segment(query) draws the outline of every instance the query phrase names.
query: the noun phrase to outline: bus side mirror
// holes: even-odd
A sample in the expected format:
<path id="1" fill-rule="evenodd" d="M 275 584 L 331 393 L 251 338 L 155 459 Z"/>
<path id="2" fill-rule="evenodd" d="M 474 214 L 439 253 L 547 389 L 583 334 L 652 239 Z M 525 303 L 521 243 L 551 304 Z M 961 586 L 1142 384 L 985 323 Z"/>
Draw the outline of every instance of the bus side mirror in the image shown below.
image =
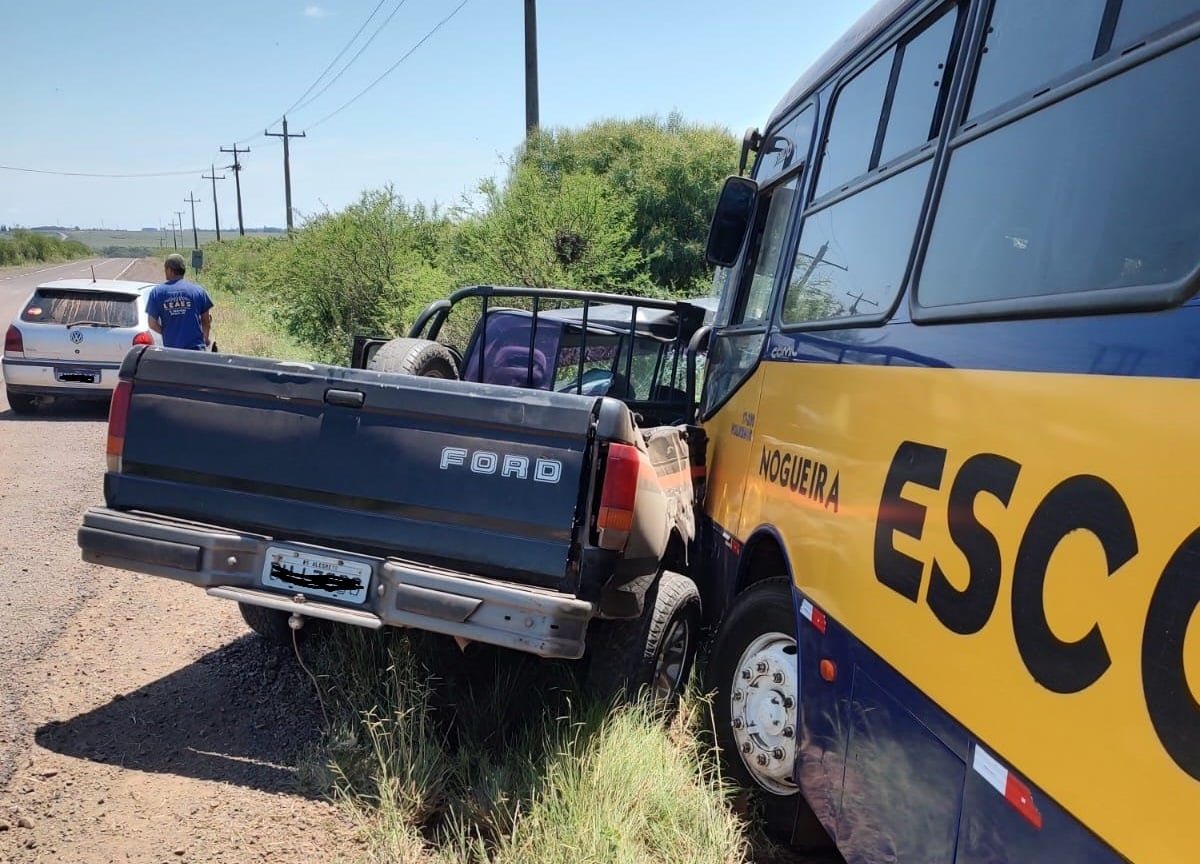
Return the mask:
<path id="1" fill-rule="evenodd" d="M 706 260 L 711 265 L 729 267 L 734 264 L 750 226 L 755 209 L 758 187 L 756 182 L 748 178 L 737 176 L 728 176 L 723 186 L 709 230 L 706 249 Z"/>

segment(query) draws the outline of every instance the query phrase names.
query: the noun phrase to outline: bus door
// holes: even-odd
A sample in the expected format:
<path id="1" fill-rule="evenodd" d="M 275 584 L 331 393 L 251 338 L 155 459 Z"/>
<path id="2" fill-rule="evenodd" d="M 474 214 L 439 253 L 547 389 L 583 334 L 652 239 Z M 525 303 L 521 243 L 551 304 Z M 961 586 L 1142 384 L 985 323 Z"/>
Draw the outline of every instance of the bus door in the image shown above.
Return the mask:
<path id="1" fill-rule="evenodd" d="M 760 377 L 754 375 L 766 341 L 777 279 L 785 271 L 784 258 L 793 244 L 788 241 L 794 227 L 794 204 L 802 187 L 813 130 L 815 108 L 810 104 L 770 132 L 761 141 L 754 172 L 760 188 L 748 239 L 738 267 L 730 276 L 731 289 L 723 294 L 709 351 L 702 411 L 713 457 L 709 466 L 706 511 L 713 521 L 712 560 L 717 563 L 721 605 L 736 591 L 734 568 L 747 527 L 740 522 L 761 388 Z"/>

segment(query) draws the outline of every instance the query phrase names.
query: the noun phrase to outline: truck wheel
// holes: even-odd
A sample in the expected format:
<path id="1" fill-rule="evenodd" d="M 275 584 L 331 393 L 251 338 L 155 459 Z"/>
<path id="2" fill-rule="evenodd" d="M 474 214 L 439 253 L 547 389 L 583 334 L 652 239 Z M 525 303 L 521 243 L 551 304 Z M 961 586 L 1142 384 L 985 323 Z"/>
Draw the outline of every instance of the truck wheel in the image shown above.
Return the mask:
<path id="1" fill-rule="evenodd" d="M 691 579 L 678 573 L 665 570 L 648 591 L 642 615 L 636 619 L 597 621 L 590 637 L 590 658 L 587 673 L 588 688 L 594 695 L 604 698 L 636 698 L 644 689 L 651 700 L 664 705 L 673 703 L 686 685 L 699 641 L 701 622 L 701 607 L 698 589 Z"/>
<path id="2" fill-rule="evenodd" d="M 13 413 L 22 415 L 34 413 L 35 408 L 36 397 L 25 394 L 14 393 L 10 389 L 6 388 L 6 397 L 9 405 Z"/>
<path id="3" fill-rule="evenodd" d="M 256 633 L 273 644 L 289 647 L 293 644 L 292 630 L 289 624 L 290 612 L 239 602 L 239 610 L 246 624 Z M 297 641 L 301 642 L 317 637 L 331 628 L 331 622 L 321 619 L 306 617 L 302 628 L 296 632 Z"/>
<path id="4" fill-rule="evenodd" d="M 379 348 L 370 361 L 367 368 L 375 371 L 394 372 L 417 376 L 447 379 L 458 379 L 458 371 L 454 356 L 446 346 L 433 341 L 409 338 L 397 338 L 389 341 Z"/>
<path id="5" fill-rule="evenodd" d="M 738 596 L 717 631 L 706 670 L 707 690 L 716 691 L 713 704 L 714 726 L 728 777 L 756 795 L 768 833 L 789 836 L 799 817 L 815 823 L 792 778 L 798 743 L 799 670 L 791 585 L 787 576 L 760 581 Z M 822 831 L 809 840 L 814 845 L 826 845 Z"/>

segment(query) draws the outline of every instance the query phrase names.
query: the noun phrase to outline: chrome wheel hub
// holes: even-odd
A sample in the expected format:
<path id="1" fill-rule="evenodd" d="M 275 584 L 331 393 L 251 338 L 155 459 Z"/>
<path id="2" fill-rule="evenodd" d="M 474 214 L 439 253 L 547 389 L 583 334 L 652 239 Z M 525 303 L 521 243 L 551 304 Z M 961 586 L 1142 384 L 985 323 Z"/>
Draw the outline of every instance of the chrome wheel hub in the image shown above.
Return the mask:
<path id="1" fill-rule="evenodd" d="M 776 795 L 789 795 L 799 791 L 792 779 L 798 733 L 796 719 L 799 688 L 795 639 L 781 633 L 768 633 L 760 636 L 749 644 L 740 658 L 730 692 L 730 713 L 733 736 L 743 763 L 759 785 Z"/>

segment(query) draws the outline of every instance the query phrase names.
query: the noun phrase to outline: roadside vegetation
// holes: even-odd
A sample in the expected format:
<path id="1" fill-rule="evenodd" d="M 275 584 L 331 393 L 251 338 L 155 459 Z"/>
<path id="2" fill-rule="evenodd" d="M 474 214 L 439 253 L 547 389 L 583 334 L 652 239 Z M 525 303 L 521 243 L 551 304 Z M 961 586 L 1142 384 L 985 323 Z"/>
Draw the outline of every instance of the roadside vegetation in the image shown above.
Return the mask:
<path id="1" fill-rule="evenodd" d="M 702 258 L 708 223 L 723 178 L 736 170 L 739 142 L 725 129 L 687 125 L 674 114 L 665 120 L 603 121 L 578 130 L 547 130 L 523 144 L 511 158 L 506 178 L 483 180 L 472 195 L 446 209 L 408 201 L 392 187 L 364 191 L 358 201 L 341 211 L 311 214 L 293 236 L 239 238 L 207 246 L 201 282 L 263 312 L 279 331 L 307 350 L 311 359 L 346 363 L 353 334 L 402 335 L 425 304 L 467 284 L 550 286 L 658 296 L 696 296 L 711 292 L 711 271 Z"/>
<path id="2" fill-rule="evenodd" d="M 50 263 L 90 257 L 94 254 L 91 249 L 84 244 L 73 240 L 63 240 L 56 236 L 26 230 L 16 229 L 8 236 L 0 237 L 0 266 Z"/>
<path id="3" fill-rule="evenodd" d="M 297 646 L 320 699 L 326 727 L 323 744 L 303 759 L 302 774 L 314 788 L 334 798 L 361 827 L 371 862 L 518 864 L 549 862 L 741 862 L 760 855 L 762 843 L 735 809 L 711 741 L 708 704 L 694 689 L 668 717 L 642 705 L 597 704 L 576 689 L 573 667 L 473 645 L 465 653 L 422 634 L 348 632 Z M 738 141 L 724 129 L 689 126 L 674 116 L 542 132 L 517 150 L 504 181 L 483 180 L 473 196 L 446 210 L 407 201 L 392 187 L 366 191 L 347 209 L 310 216 L 292 237 L 245 237 L 206 247 L 201 281 L 214 296 L 214 335 L 222 352 L 346 363 L 353 334 L 402 335 L 424 305 L 466 284 L 551 286 L 658 296 L 692 296 L 710 293 L 712 275 L 702 256 L 708 222 L 722 179 L 737 169 Z"/>

